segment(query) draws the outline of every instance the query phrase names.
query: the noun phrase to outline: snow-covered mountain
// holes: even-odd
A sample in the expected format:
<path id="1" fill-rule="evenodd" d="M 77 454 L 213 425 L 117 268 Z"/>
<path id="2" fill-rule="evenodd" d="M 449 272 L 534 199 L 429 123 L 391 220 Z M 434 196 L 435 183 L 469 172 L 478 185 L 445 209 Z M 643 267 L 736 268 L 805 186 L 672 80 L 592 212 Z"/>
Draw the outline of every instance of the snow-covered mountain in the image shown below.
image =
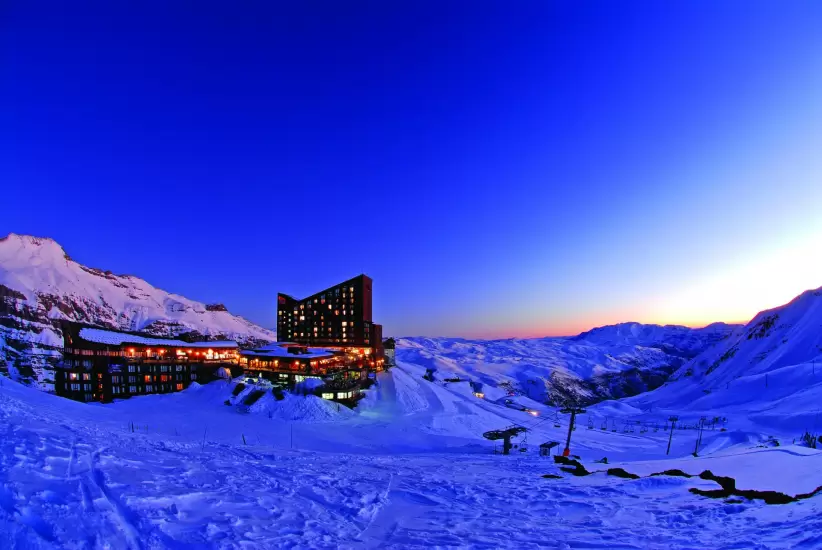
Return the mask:
<path id="1" fill-rule="evenodd" d="M 79 321 L 120 330 L 141 331 L 160 336 L 180 336 L 185 334 L 204 339 L 230 339 L 252 344 L 276 340 L 275 333 L 229 313 L 221 303 L 209 305 L 158 289 L 138 277 L 122 275 L 87 267 L 72 260 L 58 243 L 50 239 L 11 234 L 0 240 L 0 368 L 37 383 L 42 389 L 49 389 L 51 366 L 59 356 L 56 350 L 63 345 L 59 320 Z"/>
<path id="2" fill-rule="evenodd" d="M 736 328 L 728 338 L 682 365 L 663 387 L 631 401 L 641 408 L 660 407 L 676 410 L 728 410 L 741 407 L 749 413 L 763 415 L 804 415 L 812 419 L 818 415 L 822 398 L 822 288 L 802 293 L 788 304 L 759 313 L 746 326 Z"/>
<path id="3" fill-rule="evenodd" d="M 703 328 L 696 329 L 678 325 L 663 325 L 632 323 L 621 323 L 592 329 L 573 338 L 578 341 L 583 340 L 587 342 L 603 346 L 626 345 L 631 345 L 657 348 L 671 354 L 683 357 L 692 358 L 727 337 L 738 326 L 724 323 L 714 323 Z"/>
<path id="4" fill-rule="evenodd" d="M 686 361 L 730 335 L 738 327 L 719 323 L 699 329 L 671 325 L 666 326 L 626 323 L 594 329 L 572 338 L 515 339 L 501 340 L 476 340 L 433 338 L 404 338 L 399 341 L 398 355 L 401 360 L 434 369 L 440 379 L 463 376 L 494 386 L 502 385 L 536 400 L 559 404 L 569 400 L 585 403 L 634 395 L 658 387 Z"/>

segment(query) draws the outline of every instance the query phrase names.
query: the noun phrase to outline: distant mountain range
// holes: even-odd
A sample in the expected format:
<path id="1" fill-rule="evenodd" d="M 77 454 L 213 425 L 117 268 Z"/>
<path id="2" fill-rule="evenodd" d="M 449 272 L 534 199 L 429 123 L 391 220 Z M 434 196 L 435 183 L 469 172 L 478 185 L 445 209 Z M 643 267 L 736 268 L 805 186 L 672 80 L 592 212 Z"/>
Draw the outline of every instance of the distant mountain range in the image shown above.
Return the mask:
<path id="1" fill-rule="evenodd" d="M 496 386 L 503 385 L 536 400 L 558 405 L 570 401 L 586 404 L 612 398 L 631 396 L 659 387 L 676 370 L 687 361 L 731 335 L 739 326 L 717 323 L 698 329 L 672 325 L 666 326 L 624 323 L 594 329 L 571 338 L 476 340 L 445 338 L 404 338 L 399 341 L 399 359 L 439 371 L 439 378 L 464 377 Z"/>
<path id="2" fill-rule="evenodd" d="M 138 277 L 116 274 L 82 265 L 72 260 L 58 243 L 50 239 L 11 234 L 0 240 L 0 370 L 49 390 L 54 363 L 59 359 L 58 348 L 63 347 L 60 320 L 71 320 L 119 330 L 140 331 L 159 336 L 189 336 L 202 339 L 230 339 L 251 345 L 276 340 L 276 333 L 229 313 L 223 304 L 204 304 L 154 287 Z"/>

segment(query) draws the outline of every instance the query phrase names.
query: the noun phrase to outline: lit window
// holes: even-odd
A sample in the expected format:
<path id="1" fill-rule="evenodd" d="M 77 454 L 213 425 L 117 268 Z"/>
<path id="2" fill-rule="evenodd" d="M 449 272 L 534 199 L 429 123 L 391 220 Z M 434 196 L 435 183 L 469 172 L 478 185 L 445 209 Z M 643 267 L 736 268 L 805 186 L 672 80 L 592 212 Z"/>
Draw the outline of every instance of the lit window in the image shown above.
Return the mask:
<path id="1" fill-rule="evenodd" d="M 343 321 L 342 324 L 343 327 L 346 327 L 347 326 L 347 322 L 345 321 Z"/>
<path id="2" fill-rule="evenodd" d="M 304 321 L 305 320 L 305 316 L 300 316 L 300 321 Z"/>
<path id="3" fill-rule="evenodd" d="M 334 398 L 334 394 L 332 393 L 322 393 L 322 398 L 330 400 Z"/>

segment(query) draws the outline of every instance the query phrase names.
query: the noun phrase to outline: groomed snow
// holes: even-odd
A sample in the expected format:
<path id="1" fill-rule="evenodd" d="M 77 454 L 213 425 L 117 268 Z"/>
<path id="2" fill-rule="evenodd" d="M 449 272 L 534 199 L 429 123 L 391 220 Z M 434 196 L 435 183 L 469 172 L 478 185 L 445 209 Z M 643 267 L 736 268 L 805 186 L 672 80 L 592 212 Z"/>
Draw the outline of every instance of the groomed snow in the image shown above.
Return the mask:
<path id="1" fill-rule="evenodd" d="M 400 354 L 400 367 L 379 376 L 379 382 L 353 412 L 322 399 L 287 396 L 280 402 L 269 392 L 249 408 L 241 405 L 244 393 L 233 398 L 234 382 L 220 381 L 174 394 L 140 397 L 108 405 L 87 405 L 58 398 L 6 381 L 0 389 L 0 537 L 1 548 L 252 548 L 626 548 L 637 549 L 702 548 L 814 548 L 822 546 L 821 496 L 778 507 L 758 501 L 725 502 L 690 494 L 689 488 L 716 489 L 715 482 L 660 476 L 627 481 L 600 472 L 580 479 L 561 472 L 550 459 L 537 456 L 539 442 L 564 439 L 568 416 L 560 415 L 555 429 L 552 409 L 522 397 L 517 399 L 542 411 L 540 418 L 474 396 L 467 382 L 449 383 L 423 381 L 424 367 L 410 363 Z M 610 417 L 621 422 L 652 413 L 618 402 L 600 404 L 581 418 L 571 446 L 591 471 L 605 468 L 592 460 L 607 456 L 610 462 L 643 475 L 677 467 L 694 475 L 706 469 L 739 478 L 739 487 L 791 492 L 822 484 L 819 452 L 795 446 L 759 447 L 767 437 L 741 411 L 733 417 L 728 431 L 705 431 L 702 456 L 692 458 L 695 431 L 675 431 L 670 458 L 666 457 L 667 432 L 626 433 L 586 428 L 587 420 Z M 482 438 L 481 432 L 515 424 L 532 428 L 513 456 L 493 455 L 495 444 Z M 543 474 L 561 475 L 561 479 L 544 479 Z"/>

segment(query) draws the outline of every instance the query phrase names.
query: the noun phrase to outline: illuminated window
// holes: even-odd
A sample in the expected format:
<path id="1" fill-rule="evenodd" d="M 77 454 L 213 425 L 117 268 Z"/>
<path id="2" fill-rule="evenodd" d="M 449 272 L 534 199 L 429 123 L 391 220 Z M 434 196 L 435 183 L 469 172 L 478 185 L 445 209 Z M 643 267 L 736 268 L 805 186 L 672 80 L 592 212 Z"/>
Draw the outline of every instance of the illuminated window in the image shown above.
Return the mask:
<path id="1" fill-rule="evenodd" d="M 332 393 L 322 393 L 322 398 L 325 399 L 330 400 L 334 398 L 334 394 Z"/>
<path id="2" fill-rule="evenodd" d="M 343 327 L 346 327 L 347 326 L 347 322 L 345 321 L 343 321 L 342 324 Z"/>

